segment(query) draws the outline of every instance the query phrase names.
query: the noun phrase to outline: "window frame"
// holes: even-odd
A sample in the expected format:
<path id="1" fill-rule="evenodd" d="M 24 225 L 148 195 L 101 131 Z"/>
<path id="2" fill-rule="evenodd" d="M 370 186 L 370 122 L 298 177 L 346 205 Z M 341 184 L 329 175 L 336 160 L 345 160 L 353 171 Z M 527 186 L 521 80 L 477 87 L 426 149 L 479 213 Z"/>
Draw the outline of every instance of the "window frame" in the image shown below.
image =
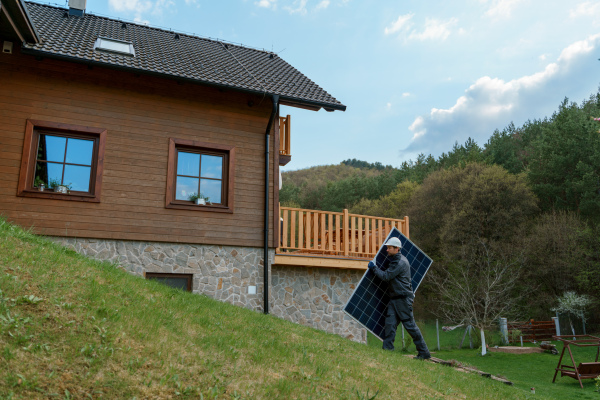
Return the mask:
<path id="1" fill-rule="evenodd" d="M 166 196 L 165 208 L 228 213 L 234 213 L 234 182 L 235 150 L 235 146 L 224 145 L 183 139 L 170 138 L 169 143 Z M 221 155 L 225 156 L 224 167 L 222 182 L 222 199 L 224 196 L 225 200 L 222 204 L 198 205 L 192 204 L 190 201 L 176 200 L 175 192 L 176 188 L 177 164 L 177 150 L 189 150 L 194 153 L 213 155 Z"/>
<path id="2" fill-rule="evenodd" d="M 189 274 L 167 273 L 145 272 L 144 277 L 147 281 L 156 280 L 150 278 L 181 278 L 179 279 L 186 278 L 187 280 L 187 287 L 186 291 L 191 292 L 193 291 L 193 274 Z M 166 286 L 168 286 L 174 289 L 176 289 L 168 285 L 158 282 Z"/>
<path id="3" fill-rule="evenodd" d="M 60 200 L 90 202 L 100 202 L 106 140 L 107 129 L 46 121 L 28 119 L 26 124 L 17 195 L 21 197 L 47 198 Z M 89 193 L 79 192 L 64 194 L 49 190 L 41 191 L 34 187 L 35 169 L 40 134 L 56 134 L 62 136 L 85 139 L 94 139 L 94 150 L 93 150 Z"/>
<path id="4" fill-rule="evenodd" d="M 125 41 L 106 37 L 102 36 L 98 36 L 94 44 L 94 51 L 98 50 L 110 53 L 135 57 L 135 49 L 132 42 Z M 124 51 L 109 49 L 105 47 L 102 47 L 102 41 L 115 43 L 129 46 L 129 51 L 126 52 Z"/>

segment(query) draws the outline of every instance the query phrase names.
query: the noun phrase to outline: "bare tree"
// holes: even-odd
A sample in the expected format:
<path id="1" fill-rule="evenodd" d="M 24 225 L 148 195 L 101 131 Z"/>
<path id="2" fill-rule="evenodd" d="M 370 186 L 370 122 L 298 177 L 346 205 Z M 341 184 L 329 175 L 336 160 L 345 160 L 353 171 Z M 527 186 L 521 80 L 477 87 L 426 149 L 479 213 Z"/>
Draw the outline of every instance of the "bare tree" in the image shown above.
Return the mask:
<path id="1" fill-rule="evenodd" d="M 485 355 L 485 343 L 483 335 L 483 331 L 488 329 L 502 316 L 510 315 L 516 308 L 522 295 L 514 289 L 520 278 L 523 265 L 523 258 L 521 254 L 513 254 L 509 251 L 499 249 L 497 245 L 493 245 L 480 237 L 474 242 L 461 246 L 460 256 L 445 269 L 438 271 L 430 277 L 437 292 L 442 316 L 453 323 L 461 323 L 479 328 L 482 334 L 482 351 Z"/>

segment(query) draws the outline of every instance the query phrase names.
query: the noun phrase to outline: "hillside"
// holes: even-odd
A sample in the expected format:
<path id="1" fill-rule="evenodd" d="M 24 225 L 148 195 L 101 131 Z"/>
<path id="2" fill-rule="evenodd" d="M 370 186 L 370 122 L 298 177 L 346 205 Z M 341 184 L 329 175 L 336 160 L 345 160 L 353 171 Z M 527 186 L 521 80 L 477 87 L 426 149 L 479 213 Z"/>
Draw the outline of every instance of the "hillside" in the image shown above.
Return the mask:
<path id="1" fill-rule="evenodd" d="M 527 398 L 525 392 L 473 375 L 468 375 L 449 368 L 408 359 L 400 352 L 389 353 L 322 332 L 219 302 L 206 297 L 179 291 L 131 275 L 109 264 L 89 260 L 0 220 L 0 397 L 13 399 L 72 398 L 142 398 L 147 399 L 184 398 L 251 399 L 296 398 L 356 399 L 377 398 Z"/>
<path id="2" fill-rule="evenodd" d="M 348 178 L 358 174 L 363 174 L 368 177 L 374 177 L 382 174 L 383 170 L 364 168 L 359 168 L 342 163 L 334 165 L 324 165 L 311 167 L 297 170 L 282 172 L 283 184 L 290 183 L 300 187 L 305 186 L 306 190 L 316 190 L 324 186 L 328 183 Z"/>

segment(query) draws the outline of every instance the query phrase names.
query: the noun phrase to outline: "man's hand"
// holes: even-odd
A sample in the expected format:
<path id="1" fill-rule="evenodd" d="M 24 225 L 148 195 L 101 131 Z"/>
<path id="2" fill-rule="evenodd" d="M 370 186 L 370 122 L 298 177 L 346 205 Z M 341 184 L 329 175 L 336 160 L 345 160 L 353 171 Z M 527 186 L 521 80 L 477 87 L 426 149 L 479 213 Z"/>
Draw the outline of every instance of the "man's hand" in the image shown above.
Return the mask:
<path id="1" fill-rule="evenodd" d="M 371 260 L 368 264 L 368 268 L 371 269 L 372 269 L 376 268 L 376 264 L 372 261 Z"/>

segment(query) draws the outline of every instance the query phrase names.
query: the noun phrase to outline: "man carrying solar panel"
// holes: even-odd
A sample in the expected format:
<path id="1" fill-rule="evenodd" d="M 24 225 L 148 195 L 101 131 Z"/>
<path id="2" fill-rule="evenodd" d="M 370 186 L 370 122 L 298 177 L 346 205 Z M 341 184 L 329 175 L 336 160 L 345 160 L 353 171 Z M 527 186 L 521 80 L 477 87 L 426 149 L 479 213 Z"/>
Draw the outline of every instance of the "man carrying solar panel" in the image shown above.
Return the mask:
<path id="1" fill-rule="evenodd" d="M 387 308 L 383 346 L 384 350 L 394 350 L 394 342 L 398 325 L 401 323 L 412 338 L 418 352 L 417 358 L 422 360 L 431 358 L 430 353 L 423 337 L 415 322 L 412 307 L 414 299 L 414 294 L 412 289 L 410 267 L 408 260 L 400 252 L 402 245 L 401 241 L 397 237 L 392 237 L 386 242 L 388 257 L 390 261 L 388 268 L 384 271 L 378 268 L 373 261 L 369 262 L 368 267 L 379 278 L 388 283 L 387 293 L 390 299 Z"/>

